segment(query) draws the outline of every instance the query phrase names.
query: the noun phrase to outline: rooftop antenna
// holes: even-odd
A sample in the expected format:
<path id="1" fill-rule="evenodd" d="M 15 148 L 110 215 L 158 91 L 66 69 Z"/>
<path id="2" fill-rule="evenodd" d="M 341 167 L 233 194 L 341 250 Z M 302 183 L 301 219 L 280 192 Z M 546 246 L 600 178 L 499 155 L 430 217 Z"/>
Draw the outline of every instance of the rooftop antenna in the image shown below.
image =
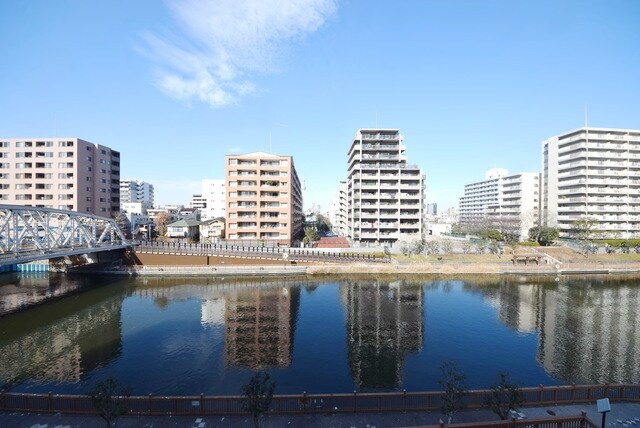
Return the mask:
<path id="1" fill-rule="evenodd" d="M 585 105 L 585 128 L 589 127 L 588 126 L 588 107 L 589 106 Z"/>
<path id="2" fill-rule="evenodd" d="M 375 118 L 376 116 L 375 122 L 375 126 L 377 130 L 378 127 L 378 114 L 376 111 Z"/>
<path id="3" fill-rule="evenodd" d="M 269 136 L 269 153 L 272 153 L 272 134 L 270 131 Z"/>

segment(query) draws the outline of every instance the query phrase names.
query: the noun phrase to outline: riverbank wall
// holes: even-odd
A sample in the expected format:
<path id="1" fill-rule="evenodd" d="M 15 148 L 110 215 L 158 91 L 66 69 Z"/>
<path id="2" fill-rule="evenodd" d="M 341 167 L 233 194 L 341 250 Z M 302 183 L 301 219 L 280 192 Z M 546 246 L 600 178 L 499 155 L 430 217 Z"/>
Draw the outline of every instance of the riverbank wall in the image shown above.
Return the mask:
<path id="1" fill-rule="evenodd" d="M 439 262 L 429 263 L 422 262 L 410 263 L 388 263 L 310 264 L 302 265 L 280 264 L 263 265 L 254 261 L 255 264 L 234 265 L 230 264 L 213 266 L 209 265 L 192 266 L 186 265 L 156 265 L 130 266 L 103 268 L 86 266 L 80 272 L 89 273 L 119 274 L 134 276 L 210 276 L 225 277 L 236 276 L 261 277 L 343 275 L 359 274 L 378 275 L 427 275 L 437 274 L 451 276 L 477 274 L 537 276 L 604 275 L 640 275 L 640 263 L 591 263 L 587 262 L 558 265 L 547 264 L 533 265 L 514 265 L 510 263 Z"/>

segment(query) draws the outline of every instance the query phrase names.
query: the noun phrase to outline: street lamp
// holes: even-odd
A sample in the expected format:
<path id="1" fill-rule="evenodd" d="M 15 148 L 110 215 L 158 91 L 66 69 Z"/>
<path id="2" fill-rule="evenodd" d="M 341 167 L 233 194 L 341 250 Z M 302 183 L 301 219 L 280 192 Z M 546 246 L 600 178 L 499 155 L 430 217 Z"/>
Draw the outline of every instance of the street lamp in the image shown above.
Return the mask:
<path id="1" fill-rule="evenodd" d="M 602 415 L 602 423 L 601 427 L 604 428 L 605 426 L 606 413 L 610 412 L 611 409 L 609 400 L 608 398 L 605 398 L 597 400 L 597 405 L 598 413 L 599 411 Z"/>

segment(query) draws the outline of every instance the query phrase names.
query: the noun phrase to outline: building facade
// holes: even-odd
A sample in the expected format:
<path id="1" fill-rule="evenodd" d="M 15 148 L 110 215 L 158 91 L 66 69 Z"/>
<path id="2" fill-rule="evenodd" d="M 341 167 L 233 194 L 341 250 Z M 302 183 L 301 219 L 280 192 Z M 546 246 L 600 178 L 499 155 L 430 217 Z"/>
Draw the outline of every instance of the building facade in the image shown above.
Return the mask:
<path id="1" fill-rule="evenodd" d="M 62 209 L 108 217 L 120 210 L 120 153 L 105 146 L 95 144 L 76 138 L 18 138 L 16 139 L 0 139 L 0 202 L 4 204 L 24 205 L 38 207 Z"/>
<path id="2" fill-rule="evenodd" d="M 588 218 L 597 220 L 597 230 L 605 237 L 631 238 L 640 235 L 640 130 L 584 127 L 550 138 L 542 143 L 543 190 L 542 219 L 544 224 L 559 228 L 561 236 L 567 237 L 571 236 L 575 221 Z"/>
<path id="3" fill-rule="evenodd" d="M 539 224 L 540 198 L 540 174 L 528 172 L 499 178 L 499 185 L 498 202 L 487 206 L 487 215 L 491 225 L 503 233 L 519 240 L 527 240 L 529 229 Z"/>
<path id="4" fill-rule="evenodd" d="M 225 217 L 225 210 L 226 196 L 225 187 L 226 189 L 225 179 L 202 179 L 202 193 L 193 195 L 192 199 L 191 206 L 200 210 L 202 220 L 209 220 L 220 217 Z"/>
<path id="5" fill-rule="evenodd" d="M 225 157 L 226 169 L 226 209 L 225 216 L 227 240 L 232 241 L 236 240 L 243 241 L 249 245 L 276 245 L 293 246 L 296 239 L 301 239 L 303 221 L 301 184 L 291 156 L 282 156 L 261 152 L 242 155 L 229 155 Z"/>
<path id="6" fill-rule="evenodd" d="M 485 180 L 468 184 L 464 186 L 464 194 L 459 200 L 459 219 L 460 223 L 469 225 L 483 221 L 485 219 L 487 206 L 497 204 L 499 199 L 499 182 L 501 177 L 508 175 L 508 170 L 501 168 L 489 169 L 485 174 Z"/>
<path id="7" fill-rule="evenodd" d="M 497 229 L 506 234 L 521 240 L 527 238 L 529 229 L 539 224 L 540 197 L 540 173 L 528 172 L 509 175 L 507 169 L 495 168 L 485 172 L 485 180 L 465 185 L 464 194 L 460 199 L 459 208 L 459 223 L 468 226 L 481 225 Z"/>
<path id="8" fill-rule="evenodd" d="M 152 184 L 138 180 L 125 179 L 120 181 L 120 197 L 122 203 L 129 203 L 138 202 L 143 203 L 146 208 L 153 208 L 154 204 L 154 187 Z"/>
<path id="9" fill-rule="evenodd" d="M 347 220 L 348 216 L 348 186 L 347 181 L 340 181 L 338 191 L 338 198 L 336 206 L 335 222 L 332 222 L 334 230 L 334 232 L 340 236 L 347 236 L 348 230 L 348 224 Z"/>
<path id="10" fill-rule="evenodd" d="M 395 246 L 402 241 L 418 240 L 424 238 L 424 210 L 425 178 L 418 166 L 408 165 L 402 136 L 398 129 L 359 129 L 348 151 L 347 208 L 347 236 L 355 246 Z"/>

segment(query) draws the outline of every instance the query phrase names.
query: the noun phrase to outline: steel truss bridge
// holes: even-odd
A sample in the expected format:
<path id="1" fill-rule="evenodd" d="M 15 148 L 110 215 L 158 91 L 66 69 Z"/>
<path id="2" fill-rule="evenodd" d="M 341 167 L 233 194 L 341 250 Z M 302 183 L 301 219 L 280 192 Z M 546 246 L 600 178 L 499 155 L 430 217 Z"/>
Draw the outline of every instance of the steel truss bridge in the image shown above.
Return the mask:
<path id="1" fill-rule="evenodd" d="M 126 248 L 132 246 L 113 219 L 71 211 L 15 205 L 0 205 L 0 266 L 32 262 L 38 260 L 49 259 Z"/>

